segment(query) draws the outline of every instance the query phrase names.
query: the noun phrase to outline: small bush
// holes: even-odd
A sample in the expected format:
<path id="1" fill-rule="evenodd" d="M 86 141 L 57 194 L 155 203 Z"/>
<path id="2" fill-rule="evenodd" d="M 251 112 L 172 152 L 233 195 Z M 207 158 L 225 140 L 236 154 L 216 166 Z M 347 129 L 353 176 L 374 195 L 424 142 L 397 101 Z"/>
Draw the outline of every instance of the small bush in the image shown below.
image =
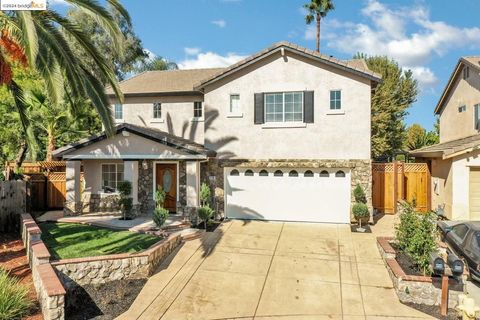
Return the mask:
<path id="1" fill-rule="evenodd" d="M 20 283 L 16 278 L 10 277 L 6 271 L 0 268 L 0 320 L 19 319 L 27 315 L 31 306 L 31 302 L 28 298 L 28 288 Z"/>
<path id="2" fill-rule="evenodd" d="M 436 231 L 436 216 L 433 212 L 425 213 L 419 213 L 415 212 L 413 205 L 408 203 L 401 204 L 400 221 L 396 228 L 396 239 L 400 249 L 412 258 L 424 274 L 430 274 L 432 270 L 430 264 L 430 253 L 436 250 Z"/>
<path id="3" fill-rule="evenodd" d="M 358 203 L 361 203 L 366 204 L 367 202 L 366 195 L 363 189 L 360 184 L 357 184 L 353 192 L 354 194 L 355 201 Z"/>
<path id="4" fill-rule="evenodd" d="M 132 190 L 131 182 L 127 181 L 122 181 L 118 186 L 118 190 L 120 194 L 120 197 L 119 204 L 123 217 L 124 220 L 133 218 L 132 217 L 133 199 L 130 197 Z"/>
<path id="5" fill-rule="evenodd" d="M 204 221 L 205 228 L 207 227 L 207 223 L 209 219 L 213 216 L 214 210 L 208 206 L 205 206 L 198 208 L 198 215 L 200 219 Z"/>
<path id="6" fill-rule="evenodd" d="M 355 218 L 355 219 L 360 220 L 358 219 L 364 218 L 369 216 L 369 212 L 368 207 L 366 204 L 362 203 L 355 203 L 352 208 L 352 212 Z"/>
<path id="7" fill-rule="evenodd" d="M 120 194 L 120 196 L 127 197 L 131 195 L 132 189 L 131 182 L 129 181 L 122 181 L 118 186 L 118 190 Z"/>
<path id="8" fill-rule="evenodd" d="M 201 186 L 200 191 L 200 195 L 201 205 L 204 206 L 208 206 L 210 203 L 211 192 L 210 188 L 206 183 L 202 183 Z"/>
<path id="9" fill-rule="evenodd" d="M 161 228 L 163 226 L 167 219 L 169 215 L 169 210 L 161 207 L 155 209 L 153 215 L 153 220 L 157 226 L 159 228 Z"/>
<path id="10" fill-rule="evenodd" d="M 157 189 L 155 193 L 155 197 L 156 208 L 163 208 L 164 202 L 166 197 L 166 193 L 162 187 L 161 186 L 157 186 Z"/>

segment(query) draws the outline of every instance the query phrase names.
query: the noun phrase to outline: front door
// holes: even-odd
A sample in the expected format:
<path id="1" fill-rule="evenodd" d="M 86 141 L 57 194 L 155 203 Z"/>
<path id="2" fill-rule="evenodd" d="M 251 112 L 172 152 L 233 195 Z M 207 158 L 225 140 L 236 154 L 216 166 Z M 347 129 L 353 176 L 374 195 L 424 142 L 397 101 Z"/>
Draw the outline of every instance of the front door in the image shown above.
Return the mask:
<path id="1" fill-rule="evenodd" d="M 161 187 L 166 192 L 166 196 L 164 206 L 167 209 L 171 212 L 176 212 L 177 192 L 177 164 L 156 164 L 156 176 L 155 181 L 157 191 Z"/>

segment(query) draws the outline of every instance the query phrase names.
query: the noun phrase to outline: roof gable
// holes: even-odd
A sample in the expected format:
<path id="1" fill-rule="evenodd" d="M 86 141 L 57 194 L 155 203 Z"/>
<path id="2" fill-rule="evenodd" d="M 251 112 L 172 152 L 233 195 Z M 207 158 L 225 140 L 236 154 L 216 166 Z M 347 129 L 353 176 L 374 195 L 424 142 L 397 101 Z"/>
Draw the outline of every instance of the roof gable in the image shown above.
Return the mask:
<path id="1" fill-rule="evenodd" d="M 195 89 L 200 90 L 206 86 L 226 77 L 271 55 L 279 52 L 283 55 L 285 50 L 326 64 L 327 65 L 367 78 L 374 82 L 381 82 L 381 75 L 369 70 L 364 60 L 362 59 L 355 59 L 344 61 L 301 47 L 288 42 L 279 42 L 270 47 L 263 50 L 227 68 L 225 68 L 195 84 Z"/>
<path id="2" fill-rule="evenodd" d="M 453 71 L 441 96 L 435 108 L 434 113 L 438 115 L 442 111 L 448 96 L 450 95 L 451 91 L 456 80 L 462 73 L 463 67 L 467 66 L 472 68 L 480 72 L 480 56 L 472 56 L 470 57 L 461 57 L 457 63 Z"/>

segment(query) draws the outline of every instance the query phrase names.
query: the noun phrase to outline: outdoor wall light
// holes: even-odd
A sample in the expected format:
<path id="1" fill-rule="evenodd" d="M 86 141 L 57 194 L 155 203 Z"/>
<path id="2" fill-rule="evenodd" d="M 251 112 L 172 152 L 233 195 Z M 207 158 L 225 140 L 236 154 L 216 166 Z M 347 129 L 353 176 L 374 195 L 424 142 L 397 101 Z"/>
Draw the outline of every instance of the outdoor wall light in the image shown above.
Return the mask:
<path id="1" fill-rule="evenodd" d="M 148 168 L 148 164 L 146 160 L 143 160 L 142 163 L 142 168 L 145 170 L 149 169 Z"/>

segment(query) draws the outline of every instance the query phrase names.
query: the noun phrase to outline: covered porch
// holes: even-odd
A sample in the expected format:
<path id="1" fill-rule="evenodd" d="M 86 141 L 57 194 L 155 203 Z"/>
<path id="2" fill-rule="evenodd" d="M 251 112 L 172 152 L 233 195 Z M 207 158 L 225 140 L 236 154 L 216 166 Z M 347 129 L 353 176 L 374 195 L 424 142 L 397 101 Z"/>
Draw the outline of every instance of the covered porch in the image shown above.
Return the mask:
<path id="1" fill-rule="evenodd" d="M 65 215 L 77 215 L 89 213 L 111 213 L 119 212 L 117 187 L 121 181 L 130 181 L 132 186 L 133 212 L 135 216 L 151 214 L 155 206 L 154 195 L 155 191 L 161 187 L 167 194 L 164 206 L 172 213 L 180 214 L 189 219 L 199 205 L 200 171 L 200 163 L 208 161 L 215 154 L 200 145 L 158 130 L 127 124 L 123 124 L 116 127 L 115 135 L 108 137 L 105 133 L 88 138 L 56 150 L 54 156 L 66 160 L 66 201 L 64 207 Z M 82 168 L 84 173 L 83 182 L 79 177 Z"/>

